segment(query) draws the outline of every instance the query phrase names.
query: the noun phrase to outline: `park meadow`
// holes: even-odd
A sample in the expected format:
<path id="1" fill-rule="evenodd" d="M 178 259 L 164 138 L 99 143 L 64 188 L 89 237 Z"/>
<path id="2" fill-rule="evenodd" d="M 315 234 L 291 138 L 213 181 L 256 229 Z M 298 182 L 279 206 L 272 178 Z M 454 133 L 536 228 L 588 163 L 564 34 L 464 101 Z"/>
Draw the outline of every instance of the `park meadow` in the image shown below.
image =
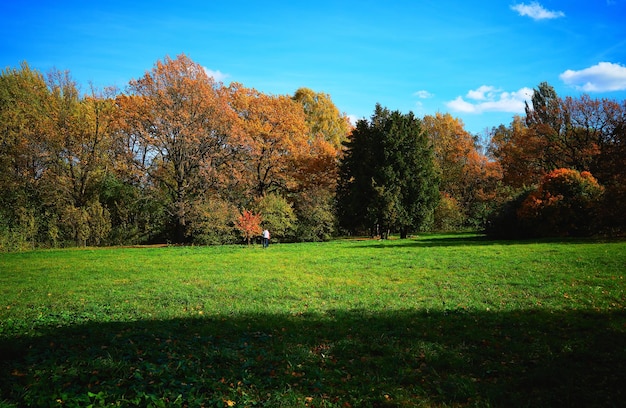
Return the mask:
<path id="1" fill-rule="evenodd" d="M 106 406 L 185 407 L 622 407 L 626 398 L 626 240 L 571 239 L 519 241 L 495 241 L 477 234 L 449 234 L 385 240 L 345 239 L 321 243 L 254 245 L 131 247 L 42 250 L 0 254 L 0 407 L 102 407 Z"/>

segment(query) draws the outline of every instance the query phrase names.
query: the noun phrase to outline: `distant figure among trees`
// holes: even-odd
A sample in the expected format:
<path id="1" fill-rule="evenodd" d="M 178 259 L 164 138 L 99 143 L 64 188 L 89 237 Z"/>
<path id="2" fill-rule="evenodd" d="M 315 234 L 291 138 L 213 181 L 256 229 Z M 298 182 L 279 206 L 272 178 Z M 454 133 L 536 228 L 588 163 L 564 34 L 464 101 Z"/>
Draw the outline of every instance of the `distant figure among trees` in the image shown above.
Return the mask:
<path id="1" fill-rule="evenodd" d="M 268 229 L 264 229 L 262 233 L 262 235 L 263 247 L 266 248 L 269 246 L 270 238 L 270 233 Z"/>

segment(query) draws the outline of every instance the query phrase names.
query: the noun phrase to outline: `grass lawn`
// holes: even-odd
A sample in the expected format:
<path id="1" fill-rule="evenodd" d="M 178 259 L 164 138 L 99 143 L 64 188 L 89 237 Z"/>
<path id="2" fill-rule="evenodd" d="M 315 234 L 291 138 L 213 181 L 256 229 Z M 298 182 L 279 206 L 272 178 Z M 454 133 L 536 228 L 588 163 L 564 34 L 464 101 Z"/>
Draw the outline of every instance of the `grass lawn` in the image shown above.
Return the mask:
<path id="1" fill-rule="evenodd" d="M 326 243 L 272 245 L 266 251 L 259 246 L 129 248 L 54 250 L 0 254 L 0 407 L 36 406 L 343 407 L 605 407 L 626 405 L 626 242 L 581 240 L 496 242 L 470 235 L 429 235 L 407 240 L 342 240 Z"/>

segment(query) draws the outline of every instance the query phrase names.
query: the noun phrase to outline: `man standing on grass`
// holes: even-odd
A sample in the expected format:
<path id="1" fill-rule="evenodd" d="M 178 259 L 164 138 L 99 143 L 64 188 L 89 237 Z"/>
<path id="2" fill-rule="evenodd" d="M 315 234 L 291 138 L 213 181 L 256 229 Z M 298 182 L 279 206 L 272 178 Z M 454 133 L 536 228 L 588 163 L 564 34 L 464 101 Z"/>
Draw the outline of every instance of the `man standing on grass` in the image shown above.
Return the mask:
<path id="1" fill-rule="evenodd" d="M 268 229 L 264 229 L 262 233 L 263 241 L 263 247 L 266 248 L 269 246 L 270 237 L 270 233 Z"/>

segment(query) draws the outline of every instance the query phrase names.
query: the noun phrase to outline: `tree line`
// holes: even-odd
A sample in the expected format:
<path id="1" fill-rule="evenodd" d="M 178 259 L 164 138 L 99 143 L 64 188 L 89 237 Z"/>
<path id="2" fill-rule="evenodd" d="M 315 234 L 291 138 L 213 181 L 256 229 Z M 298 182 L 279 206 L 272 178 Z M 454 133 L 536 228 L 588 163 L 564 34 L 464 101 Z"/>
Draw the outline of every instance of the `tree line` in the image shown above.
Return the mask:
<path id="1" fill-rule="evenodd" d="M 225 86 L 207 75 L 204 69 L 184 55 L 159 61 L 144 76 L 130 81 L 125 91 L 91 89 L 83 94 L 67 72 L 53 71 L 44 76 L 24 63 L 18 68 L 6 69 L 0 77 L 0 186 L 3 192 L 0 201 L 0 246 L 5 249 L 36 246 L 113 245 L 159 242 L 212 244 L 238 242 L 241 238 L 234 222 L 245 209 L 261 214 L 276 239 L 291 240 L 327 239 L 334 232 L 333 193 L 336 182 L 336 166 L 342 143 L 350 132 L 350 122 L 337 109 L 328 95 L 302 88 L 293 95 L 267 95 L 235 83 Z"/>
<path id="2" fill-rule="evenodd" d="M 585 94 L 577 98 L 572 97 L 560 98 L 549 83 L 543 82 L 534 91 L 530 104 L 526 104 L 524 117 L 516 116 L 509 126 L 501 125 L 493 130 L 489 149 L 492 156 L 501 166 L 503 191 L 499 196 L 500 204 L 490 218 L 487 231 L 495 235 L 507 237 L 588 235 L 620 235 L 626 232 L 626 171 L 626 101 L 619 102 L 611 99 L 593 99 Z"/>
<path id="3" fill-rule="evenodd" d="M 250 219 L 272 231 L 272 238 L 281 241 L 325 240 L 339 234 L 407 234 L 424 230 L 488 229 L 503 236 L 519 230 L 529 235 L 547 233 L 531 227 L 552 211 L 544 208 L 555 197 L 581 195 L 590 199 L 583 203 L 575 200 L 567 211 L 593 211 L 601 224 L 577 229 L 586 233 L 624 231 L 623 213 L 600 203 L 624 199 L 623 152 L 626 107 L 618 102 L 559 98 L 548 84 L 540 84 L 524 118 L 516 117 L 510 125 L 494 128 L 488 149 L 464 129 L 462 122 L 446 113 L 419 118 L 377 105 L 371 118 L 359 120 L 354 128 L 328 95 L 302 87 L 292 95 L 269 95 L 235 82 L 227 86 L 209 77 L 203 68 L 185 55 L 160 60 L 140 78 L 131 80 L 125 90 L 91 88 L 83 93 L 68 72 L 53 70 L 45 75 L 24 64 L 3 70 L 0 80 L 0 251 L 40 247 L 135 244 L 161 242 L 207 244 L 235 243 L 249 238 Z M 560 168 L 575 171 L 571 183 L 592 186 L 592 191 L 551 191 L 545 178 Z M 574 231 L 559 224 L 559 234 Z"/>

